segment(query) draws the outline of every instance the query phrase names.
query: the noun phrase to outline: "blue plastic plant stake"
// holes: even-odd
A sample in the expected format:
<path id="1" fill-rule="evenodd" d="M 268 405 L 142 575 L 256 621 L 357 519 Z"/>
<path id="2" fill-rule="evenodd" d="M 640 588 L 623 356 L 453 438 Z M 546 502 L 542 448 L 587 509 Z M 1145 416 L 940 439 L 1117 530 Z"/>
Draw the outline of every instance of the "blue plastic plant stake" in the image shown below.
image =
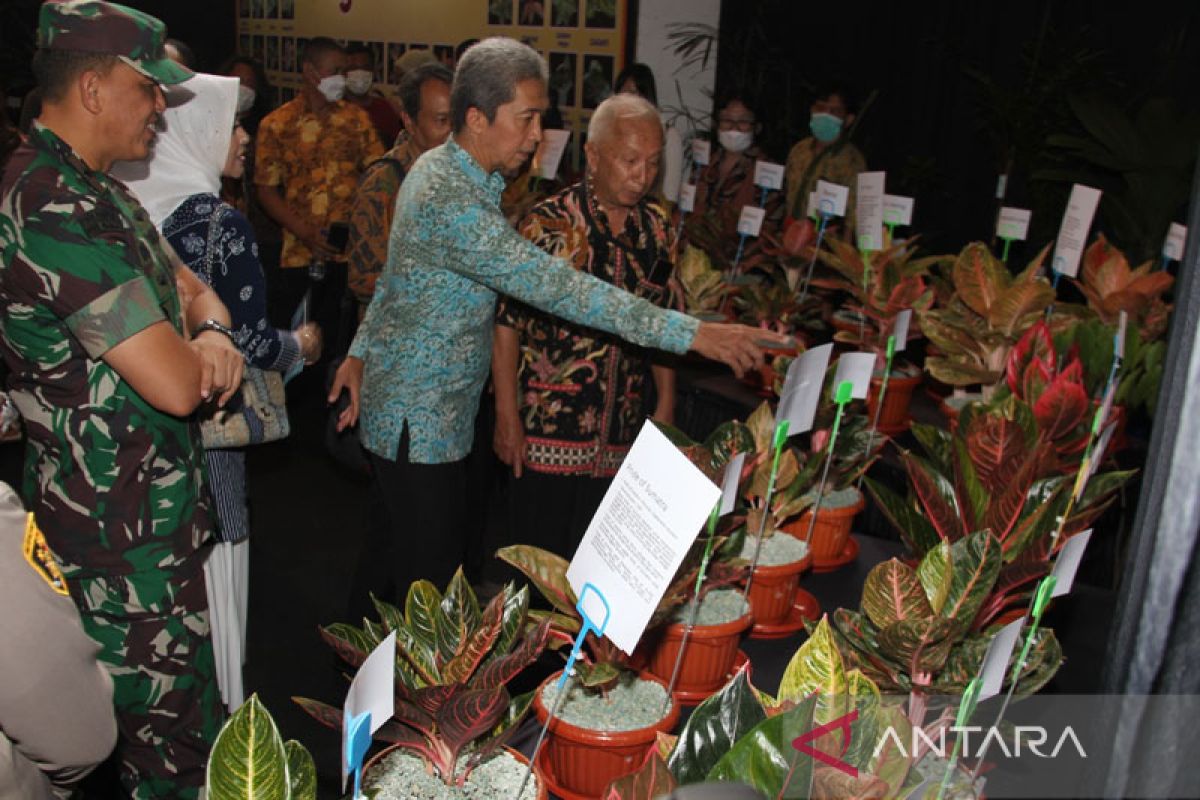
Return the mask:
<path id="1" fill-rule="evenodd" d="M 820 219 L 817 238 L 814 249 L 799 296 L 801 301 L 805 300 L 817 258 L 829 220 L 832 215 L 832 210 L 827 210 L 821 206 L 817 212 Z"/>
<path id="2" fill-rule="evenodd" d="M 583 623 L 574 643 L 558 685 L 560 693 L 568 678 L 578 657 L 584 641 L 589 632 L 595 632 L 598 637 L 602 637 L 611 618 L 611 610 L 608 602 L 604 596 L 591 582 L 585 584 L 576 604 L 576 609 L 580 613 Z M 595 594 L 603 606 L 605 611 L 604 618 L 598 626 L 585 609 L 584 601 L 590 592 Z"/>
<path id="3" fill-rule="evenodd" d="M 371 716 L 369 712 L 364 712 L 350 719 L 346 726 L 345 753 L 347 765 L 354 773 L 354 792 L 353 796 L 355 800 L 362 797 L 361 790 L 362 764 L 371 741 Z"/>
<path id="4" fill-rule="evenodd" d="M 829 440 L 825 449 L 825 462 L 821 479 L 818 485 L 808 528 L 803 540 L 806 544 L 810 542 L 815 525 L 817 515 L 820 509 L 822 497 L 833 457 L 834 449 L 843 413 L 845 407 L 852 399 L 853 385 L 852 381 L 842 381 L 836 388 L 834 398 L 837 407 L 834 423 Z"/>

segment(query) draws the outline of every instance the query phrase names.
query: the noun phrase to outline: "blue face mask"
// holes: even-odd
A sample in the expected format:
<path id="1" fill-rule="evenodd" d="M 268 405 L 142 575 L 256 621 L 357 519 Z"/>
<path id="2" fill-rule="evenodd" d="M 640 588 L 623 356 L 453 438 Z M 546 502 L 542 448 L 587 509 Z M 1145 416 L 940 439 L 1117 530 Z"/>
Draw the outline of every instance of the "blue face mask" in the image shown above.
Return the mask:
<path id="1" fill-rule="evenodd" d="M 813 113 L 810 119 L 810 129 L 815 138 L 822 143 L 831 143 L 837 139 L 843 127 L 843 120 L 831 114 L 825 113 Z"/>

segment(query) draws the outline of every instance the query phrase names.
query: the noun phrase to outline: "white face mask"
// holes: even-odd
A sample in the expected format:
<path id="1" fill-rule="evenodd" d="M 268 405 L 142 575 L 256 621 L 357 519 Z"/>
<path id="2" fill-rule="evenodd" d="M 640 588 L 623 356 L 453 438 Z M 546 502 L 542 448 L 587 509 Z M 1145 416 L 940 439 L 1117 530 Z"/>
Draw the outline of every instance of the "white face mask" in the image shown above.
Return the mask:
<path id="1" fill-rule="evenodd" d="M 373 73 L 369 70 L 357 70 L 351 70 L 346 73 L 346 88 L 348 92 L 354 95 L 359 96 L 365 95 L 371 88 L 373 81 Z"/>
<path id="2" fill-rule="evenodd" d="M 239 85 L 238 92 L 236 110 L 238 114 L 243 114 L 251 109 L 254 104 L 256 98 L 256 94 L 255 90 L 243 85 Z"/>
<path id="3" fill-rule="evenodd" d="M 321 79 L 317 86 L 318 90 L 325 98 L 328 102 L 335 102 L 339 101 L 343 98 L 346 87 L 346 77 L 340 74 L 336 74 Z"/>
<path id="4" fill-rule="evenodd" d="M 753 133 L 748 131 L 726 130 L 722 130 L 718 132 L 718 141 L 722 148 L 730 152 L 736 153 L 740 153 L 748 150 L 753 143 Z"/>

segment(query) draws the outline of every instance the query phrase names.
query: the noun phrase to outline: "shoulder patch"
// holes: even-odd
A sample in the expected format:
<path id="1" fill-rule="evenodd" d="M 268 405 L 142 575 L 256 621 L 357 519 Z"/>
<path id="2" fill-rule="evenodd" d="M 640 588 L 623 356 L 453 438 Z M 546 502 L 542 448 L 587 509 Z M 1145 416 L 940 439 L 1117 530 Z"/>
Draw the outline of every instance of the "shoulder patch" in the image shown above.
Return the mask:
<path id="1" fill-rule="evenodd" d="M 36 524 L 33 513 L 28 513 L 23 545 L 23 552 L 25 559 L 34 570 L 47 584 L 56 593 L 65 596 L 69 595 L 65 579 L 42 533 Z"/>

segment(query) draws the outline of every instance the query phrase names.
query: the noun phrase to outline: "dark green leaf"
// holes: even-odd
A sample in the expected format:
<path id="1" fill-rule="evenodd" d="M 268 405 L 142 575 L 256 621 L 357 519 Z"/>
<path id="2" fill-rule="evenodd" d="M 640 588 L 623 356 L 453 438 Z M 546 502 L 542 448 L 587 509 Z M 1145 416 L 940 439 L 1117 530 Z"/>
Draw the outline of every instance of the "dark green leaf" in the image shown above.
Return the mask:
<path id="1" fill-rule="evenodd" d="M 768 797 L 783 800 L 797 800 L 809 798 L 812 780 L 813 758 L 793 746 L 794 740 L 811 730 L 815 698 L 810 698 L 786 712 L 766 719 L 743 736 L 720 759 L 708 774 L 707 780 L 742 783 L 757 789 Z"/>
<path id="2" fill-rule="evenodd" d="M 750 684 L 744 668 L 718 693 L 703 701 L 692 713 L 680 734 L 668 761 L 671 771 L 681 784 L 701 782 L 719 758 L 730 749 L 733 743 L 767 717 Z"/>

